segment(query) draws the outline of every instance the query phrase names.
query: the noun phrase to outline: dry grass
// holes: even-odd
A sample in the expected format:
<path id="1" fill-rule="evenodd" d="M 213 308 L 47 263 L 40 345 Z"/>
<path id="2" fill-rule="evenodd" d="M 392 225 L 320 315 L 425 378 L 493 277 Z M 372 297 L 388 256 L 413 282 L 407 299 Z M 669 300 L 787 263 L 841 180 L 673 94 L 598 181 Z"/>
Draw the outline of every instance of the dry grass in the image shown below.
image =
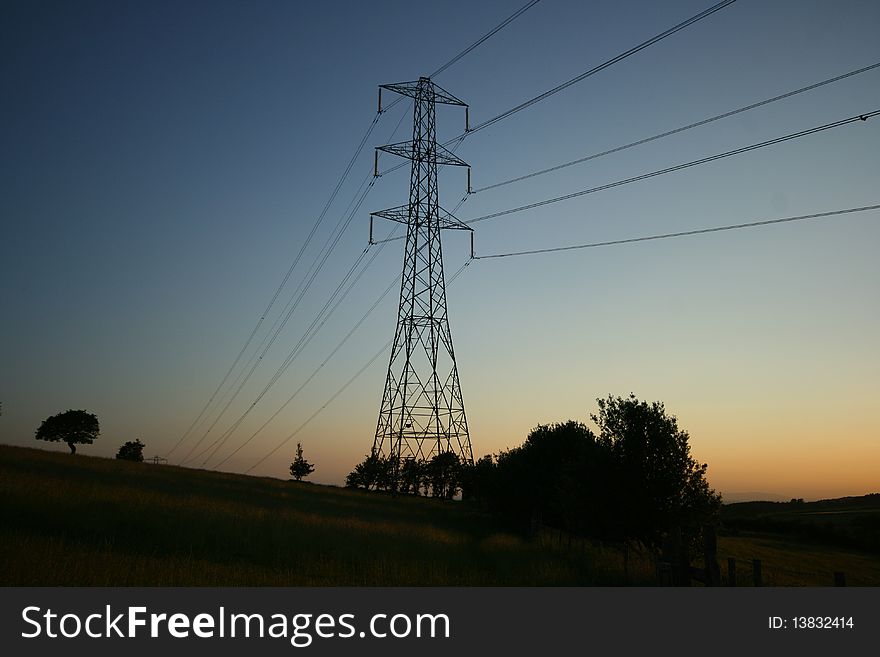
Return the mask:
<path id="1" fill-rule="evenodd" d="M 726 557 L 734 557 L 737 561 L 737 585 L 752 585 L 752 559 L 760 559 L 763 583 L 767 586 L 832 586 L 834 571 L 844 572 L 848 586 L 880 586 L 880 556 L 832 547 L 800 544 L 783 538 L 764 535 L 747 535 L 731 537 L 718 537 L 718 555 L 721 567 L 726 576 Z"/>
<path id="2" fill-rule="evenodd" d="M 509 534 L 485 516 L 461 503 L 385 495 L 270 479 L 76 456 L 22 448 L 0 447 L 0 583 L 5 585 L 168 586 L 206 585 L 223 586 L 542 585 L 557 586 L 625 583 L 622 571 L 614 571 L 605 554 L 592 548 L 556 550 Z"/>
<path id="3" fill-rule="evenodd" d="M 422 498 L 400 497 L 271 479 L 69 455 L 30 449 L 0 446 L 0 585 L 93 586 L 420 586 L 424 585 L 527 586 L 652 585 L 656 582 L 652 559 L 634 552 L 625 566 L 620 550 L 566 537 L 549 529 L 531 541 L 509 532 L 467 504 Z M 832 548 L 806 546 L 766 536 L 719 537 L 719 557 L 724 572 L 728 555 L 738 558 L 739 584 L 750 584 L 752 558 L 761 558 L 766 585 L 831 585 L 833 571 L 845 571 L 849 585 L 880 585 L 880 557 Z"/>

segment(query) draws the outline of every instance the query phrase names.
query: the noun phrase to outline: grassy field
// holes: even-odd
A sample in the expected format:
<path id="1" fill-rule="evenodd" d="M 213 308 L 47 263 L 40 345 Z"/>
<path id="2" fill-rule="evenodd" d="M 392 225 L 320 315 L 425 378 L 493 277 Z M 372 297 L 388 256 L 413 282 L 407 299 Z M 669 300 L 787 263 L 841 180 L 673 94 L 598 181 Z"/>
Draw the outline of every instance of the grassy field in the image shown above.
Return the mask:
<path id="1" fill-rule="evenodd" d="M 781 536 L 757 534 L 735 536 L 723 536 L 718 538 L 718 558 L 725 581 L 727 573 L 727 557 L 736 558 L 737 586 L 752 586 L 752 559 L 761 559 L 762 583 L 766 586 L 832 586 L 834 571 L 843 572 L 848 586 L 880 586 L 880 556 L 829 546 L 803 544 Z"/>
<path id="2" fill-rule="evenodd" d="M 625 583 L 619 555 L 613 551 L 556 549 L 506 533 L 490 519 L 463 504 L 430 499 L 388 496 L 327 486 L 70 455 L 0 445 L 0 583 L 7 585 L 107 585 L 114 586 L 223 585 L 286 586 L 309 585 L 609 585 Z"/>
<path id="3" fill-rule="evenodd" d="M 0 585 L 93 586 L 389 586 L 405 585 L 532 586 L 649 585 L 656 583 L 652 561 L 633 555 L 625 572 L 621 553 L 547 529 L 532 540 L 514 535 L 468 504 L 422 498 L 390 496 L 327 486 L 106 459 L 0 445 Z M 765 583 L 783 585 L 831 585 L 833 570 L 845 571 L 849 585 L 880 584 L 880 557 L 828 547 L 806 547 L 791 540 L 744 534 L 719 538 L 718 556 L 724 571 L 728 555 L 740 559 L 740 584 L 749 584 L 751 558 L 763 559 Z"/>
<path id="4" fill-rule="evenodd" d="M 751 559 L 761 559 L 763 579 L 766 585 L 802 586 L 807 585 L 831 585 L 834 571 L 844 573 L 848 585 L 880 585 L 880 495 L 871 495 L 806 502 L 799 500 L 788 502 L 749 502 L 727 505 L 722 508 L 721 520 L 729 535 L 720 537 L 718 556 L 722 563 L 722 570 L 726 570 L 726 557 L 735 557 L 738 563 L 738 583 L 748 585 L 752 577 Z"/>

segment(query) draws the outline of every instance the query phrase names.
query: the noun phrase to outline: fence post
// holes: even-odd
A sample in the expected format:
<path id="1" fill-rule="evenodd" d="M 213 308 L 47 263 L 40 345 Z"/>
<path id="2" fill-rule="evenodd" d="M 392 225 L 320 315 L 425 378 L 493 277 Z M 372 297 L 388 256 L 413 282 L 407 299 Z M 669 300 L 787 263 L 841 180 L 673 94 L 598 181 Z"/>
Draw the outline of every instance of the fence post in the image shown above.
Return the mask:
<path id="1" fill-rule="evenodd" d="M 728 557 L 727 561 L 728 573 L 728 586 L 735 587 L 736 585 L 736 559 L 733 557 Z"/>
<path id="2" fill-rule="evenodd" d="M 704 551 L 704 584 L 707 586 L 720 586 L 721 582 L 720 568 L 717 559 L 717 537 L 714 527 L 703 527 Z"/>
<path id="3" fill-rule="evenodd" d="M 759 587 L 763 586 L 762 579 L 762 564 L 760 559 L 753 559 L 753 576 L 754 586 Z"/>
<path id="4" fill-rule="evenodd" d="M 662 553 L 662 560 L 670 564 L 670 577 L 672 586 L 690 586 L 690 569 L 689 560 L 685 554 L 683 548 L 680 528 L 675 528 L 667 534 L 663 542 Z"/>
<path id="5" fill-rule="evenodd" d="M 834 583 L 834 587 L 846 587 L 845 573 L 841 572 L 835 571 L 833 575 Z"/>
<path id="6" fill-rule="evenodd" d="M 669 562 L 663 561 L 657 561 L 656 566 L 658 582 L 658 586 L 672 586 L 673 584 L 672 580 L 671 565 Z"/>

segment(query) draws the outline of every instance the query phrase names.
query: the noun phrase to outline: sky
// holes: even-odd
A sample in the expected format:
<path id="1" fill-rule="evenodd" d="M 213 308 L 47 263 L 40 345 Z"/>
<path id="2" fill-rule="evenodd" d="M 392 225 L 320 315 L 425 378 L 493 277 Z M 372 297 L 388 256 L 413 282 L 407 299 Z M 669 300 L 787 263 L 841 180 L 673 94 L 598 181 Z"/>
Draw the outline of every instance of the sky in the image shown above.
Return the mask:
<path id="1" fill-rule="evenodd" d="M 212 456 L 200 455 L 248 410 L 368 244 L 369 213 L 407 202 L 408 169 L 381 175 L 352 214 L 359 187 L 370 180 L 374 146 L 410 138 L 412 105 L 404 101 L 382 114 L 310 242 L 306 240 L 376 114 L 378 86 L 428 75 L 524 5 L 525 1 L 376 2 L 5 2 L 0 9 L 0 198 L 3 317 L 0 327 L 0 443 L 65 450 L 33 439 L 42 419 L 70 408 L 96 413 L 102 436 L 79 453 L 112 457 L 123 442 L 139 438 L 146 453 L 194 466 L 285 478 L 298 441 L 316 468 L 312 481 L 338 484 L 372 446 L 397 306 L 393 289 L 329 360 L 325 360 L 401 271 L 402 241 L 368 248 L 372 263 L 321 328 Z M 449 287 L 449 316 L 475 457 L 519 445 L 535 425 L 575 419 L 589 424 L 598 397 L 629 395 L 662 402 L 690 435 L 692 454 L 709 465 L 708 482 L 723 494 L 756 491 L 809 499 L 880 492 L 879 359 L 880 212 L 876 211 L 677 239 L 510 258 L 474 260 Z M 610 67 L 465 139 L 456 153 L 471 165 L 474 189 L 596 153 L 880 62 L 880 4 L 870 1 L 742 0 Z M 878 204 L 880 122 L 878 117 L 670 174 L 478 223 L 474 237 L 478 255 L 590 243 Z M 433 79 L 467 104 L 475 126 L 623 52 L 714 4 L 704 0 L 567 2 L 544 0 Z M 551 174 L 468 196 L 455 215 L 464 220 L 611 182 L 880 109 L 880 68 L 754 110 Z M 300 288 L 322 248 L 351 214 L 351 221 L 293 314 L 223 415 L 218 415 L 262 339 Z M 307 248 L 245 354 L 192 432 L 186 433 L 220 384 L 305 242 Z M 440 204 L 451 210 L 466 194 L 465 172 L 452 166 L 440 173 Z M 469 259 L 467 235 L 450 231 L 442 235 L 447 278 Z M 465 125 L 461 107 L 437 109 L 438 139 L 457 137 Z M 253 434 L 308 380 L 300 392 L 261 432 Z M 380 170 L 399 163 L 383 153 Z M 376 223 L 377 236 L 394 228 Z"/>

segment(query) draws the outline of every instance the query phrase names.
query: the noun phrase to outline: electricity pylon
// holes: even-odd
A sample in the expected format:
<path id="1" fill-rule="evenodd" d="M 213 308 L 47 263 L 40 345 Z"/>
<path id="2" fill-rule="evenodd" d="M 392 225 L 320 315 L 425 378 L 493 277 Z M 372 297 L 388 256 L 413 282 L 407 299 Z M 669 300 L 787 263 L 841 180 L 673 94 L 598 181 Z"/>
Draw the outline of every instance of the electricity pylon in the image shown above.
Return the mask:
<path id="1" fill-rule="evenodd" d="M 440 229 L 472 230 L 440 207 L 438 202 L 437 165 L 469 166 L 436 141 L 435 104 L 440 104 L 468 106 L 423 76 L 417 81 L 380 86 L 380 111 L 382 88 L 414 99 L 413 140 L 379 147 L 378 151 L 391 153 L 412 160 L 409 204 L 370 214 L 381 217 L 404 224 L 407 228 L 397 323 L 372 452 L 376 456 L 391 456 L 395 468 L 405 459 L 427 460 L 440 453 L 453 452 L 465 462 L 473 463 L 473 456 L 448 319 Z"/>

